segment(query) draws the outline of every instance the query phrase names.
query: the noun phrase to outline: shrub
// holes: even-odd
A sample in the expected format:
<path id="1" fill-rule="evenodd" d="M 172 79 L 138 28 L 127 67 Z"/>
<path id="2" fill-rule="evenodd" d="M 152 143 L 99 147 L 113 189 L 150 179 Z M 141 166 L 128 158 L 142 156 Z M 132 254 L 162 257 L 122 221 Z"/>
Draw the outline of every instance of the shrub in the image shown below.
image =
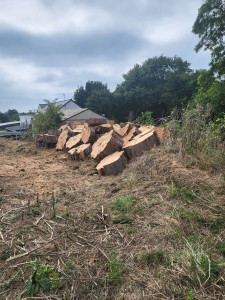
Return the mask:
<path id="1" fill-rule="evenodd" d="M 39 133 L 47 133 L 48 130 L 53 129 L 53 130 L 58 128 L 61 122 L 62 112 L 60 111 L 61 107 L 56 105 L 55 102 L 51 102 L 47 100 L 45 100 L 48 106 L 45 112 L 40 112 L 36 114 L 35 115 L 32 122 L 32 130 L 34 135 L 38 134 Z"/>

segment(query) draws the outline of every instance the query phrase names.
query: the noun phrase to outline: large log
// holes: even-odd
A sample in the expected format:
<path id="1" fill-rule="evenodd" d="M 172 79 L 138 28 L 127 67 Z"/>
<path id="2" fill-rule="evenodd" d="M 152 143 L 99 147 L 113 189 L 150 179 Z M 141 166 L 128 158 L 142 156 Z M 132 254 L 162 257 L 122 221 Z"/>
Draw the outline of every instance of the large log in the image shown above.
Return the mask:
<path id="1" fill-rule="evenodd" d="M 139 129 L 140 131 L 144 133 L 146 131 L 148 131 L 155 128 L 154 127 L 153 125 L 142 125 L 144 126 L 140 126 Z"/>
<path id="2" fill-rule="evenodd" d="M 58 141 L 56 146 L 56 150 L 63 150 L 65 147 L 67 141 L 71 136 L 72 135 L 71 130 L 65 129 L 59 136 Z"/>
<path id="3" fill-rule="evenodd" d="M 59 137 L 55 135 L 45 134 L 44 133 L 43 139 L 43 143 L 42 147 L 48 148 L 52 148 L 56 146 L 58 138 Z"/>
<path id="4" fill-rule="evenodd" d="M 74 121 L 70 123 L 71 128 L 74 129 L 80 126 L 81 125 L 83 125 L 78 121 Z"/>
<path id="5" fill-rule="evenodd" d="M 68 152 L 69 157 L 72 159 L 78 160 L 78 159 L 82 160 L 90 154 L 92 149 L 92 145 L 90 143 L 88 144 L 84 144 L 70 150 Z"/>
<path id="6" fill-rule="evenodd" d="M 78 134 L 82 133 L 82 132 L 84 128 L 76 128 L 72 130 L 72 131 L 74 135 L 78 135 Z"/>
<path id="7" fill-rule="evenodd" d="M 154 126 L 151 127 L 153 128 L 149 128 L 139 134 L 132 139 L 135 140 L 136 140 L 144 136 L 149 133 L 150 133 L 154 131 Z"/>
<path id="8" fill-rule="evenodd" d="M 96 140 L 97 138 L 95 133 L 95 129 L 92 127 L 88 127 L 84 128 L 81 134 L 81 139 L 84 144 L 89 143 L 93 144 Z"/>
<path id="9" fill-rule="evenodd" d="M 103 124 L 101 125 L 95 126 L 95 133 L 98 134 L 104 134 L 108 132 L 112 129 L 112 126 L 109 124 Z"/>
<path id="10" fill-rule="evenodd" d="M 106 118 L 96 119 L 98 118 L 94 118 L 86 120 L 86 124 L 87 122 L 89 126 L 95 126 L 103 124 L 106 124 L 107 123 L 107 119 Z"/>
<path id="11" fill-rule="evenodd" d="M 118 134 L 121 129 L 121 126 L 119 124 L 115 124 L 111 127 L 113 127 L 113 131 L 114 129 Z"/>
<path id="12" fill-rule="evenodd" d="M 41 134 L 38 134 L 36 137 L 36 147 L 39 148 L 43 147 L 43 136 L 45 135 Z"/>
<path id="13" fill-rule="evenodd" d="M 108 133 L 105 134 L 96 141 L 93 145 L 91 156 L 93 158 L 97 161 L 99 162 L 105 157 L 111 154 L 116 151 L 120 151 L 122 147 L 124 142 L 120 135 L 113 130 Z"/>
<path id="14" fill-rule="evenodd" d="M 69 150 L 75 147 L 80 145 L 82 143 L 81 138 L 81 134 L 78 134 L 78 135 L 71 137 L 66 143 L 66 148 Z"/>
<path id="15" fill-rule="evenodd" d="M 79 124 L 81 125 L 77 125 L 72 131 L 74 136 L 75 135 L 76 135 L 82 132 L 85 127 L 84 124 Z"/>
<path id="16" fill-rule="evenodd" d="M 170 138 L 170 130 L 169 132 L 168 128 L 164 127 L 162 127 L 156 126 L 158 127 L 154 127 L 154 129 L 156 132 L 159 139 L 160 143 L 164 142 L 168 142 Z"/>
<path id="17" fill-rule="evenodd" d="M 124 150 L 128 158 L 130 159 L 134 158 L 143 154 L 143 151 L 148 150 L 149 150 L 154 147 L 156 147 L 159 143 L 157 135 L 155 131 L 151 132 L 150 132 L 138 138 L 139 135 L 137 136 L 132 140 L 128 142 L 123 146 L 123 150 Z"/>
<path id="18" fill-rule="evenodd" d="M 99 175 L 116 175 L 122 172 L 124 168 L 125 168 L 127 163 L 127 159 L 125 155 L 124 151 L 119 151 L 121 152 L 116 152 L 110 155 L 105 157 L 97 166 L 96 168 Z"/>
<path id="19" fill-rule="evenodd" d="M 128 123 L 117 132 L 123 137 L 126 136 L 131 129 L 132 129 L 132 125 L 129 123 Z"/>
<path id="20" fill-rule="evenodd" d="M 66 129 L 70 131 L 72 130 L 69 124 L 64 124 L 66 125 L 62 125 L 58 130 L 58 131 L 62 131 L 61 132 L 65 130 Z"/>
<path id="21" fill-rule="evenodd" d="M 124 143 L 124 144 L 129 141 L 133 139 L 133 138 L 139 134 L 141 134 L 141 132 L 138 128 L 134 127 L 128 132 L 128 133 L 127 135 L 123 137 Z"/>

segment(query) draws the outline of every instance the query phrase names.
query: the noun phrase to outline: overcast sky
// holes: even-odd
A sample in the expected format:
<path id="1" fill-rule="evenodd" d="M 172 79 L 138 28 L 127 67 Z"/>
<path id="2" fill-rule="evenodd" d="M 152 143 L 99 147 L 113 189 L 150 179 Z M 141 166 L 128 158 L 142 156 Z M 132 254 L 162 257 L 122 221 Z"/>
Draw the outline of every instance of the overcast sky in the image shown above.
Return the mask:
<path id="1" fill-rule="evenodd" d="M 56 98 L 63 100 L 63 93 L 67 94 L 66 99 L 72 98 L 77 87 L 83 85 L 89 80 L 98 80 L 108 84 L 111 91 L 123 80 L 122 75 L 136 64 L 140 64 L 149 58 L 162 55 L 171 56 L 177 55 L 190 62 L 193 69 L 208 68 L 210 57 L 209 53 L 202 51 L 196 55 L 194 48 L 199 38 L 190 31 L 198 13 L 198 9 L 202 4 L 202 0 L 84 0 L 0 0 L 0 111 L 4 112 L 9 109 L 16 108 L 19 112 L 37 109 L 38 103 L 43 103 L 43 99 L 52 100 Z"/>

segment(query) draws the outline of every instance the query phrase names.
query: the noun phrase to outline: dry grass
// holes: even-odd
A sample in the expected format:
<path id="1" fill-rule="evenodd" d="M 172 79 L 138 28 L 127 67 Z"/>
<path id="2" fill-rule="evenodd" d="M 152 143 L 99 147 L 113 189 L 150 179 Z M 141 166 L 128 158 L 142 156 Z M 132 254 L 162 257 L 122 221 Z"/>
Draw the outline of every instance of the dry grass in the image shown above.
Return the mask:
<path id="1" fill-rule="evenodd" d="M 80 162 L 72 162 L 68 160 L 66 154 L 50 150 L 41 149 L 37 151 L 31 142 L 19 141 L 12 141 L 0 139 L 0 263 L 2 272 L 0 282 L 0 299 L 16 299 L 22 292 L 31 273 L 30 263 L 40 258 L 43 265 L 53 265 L 57 278 L 57 286 L 48 291 L 40 289 L 35 299 L 223 299 L 224 277 L 224 206 L 225 182 L 221 176 L 210 174 L 193 166 L 186 167 L 177 154 L 170 153 L 162 148 L 158 148 L 131 162 L 121 175 L 99 178 L 95 171 L 95 162 L 91 160 Z M 132 206 L 126 211 L 120 212 L 133 220 L 128 224 L 114 224 L 113 219 L 121 214 L 112 204 L 117 199 L 123 199 L 129 194 L 133 195 Z M 208 264 L 201 263 L 201 257 L 204 257 Z M 22 299 L 33 299 L 24 294 Z"/>

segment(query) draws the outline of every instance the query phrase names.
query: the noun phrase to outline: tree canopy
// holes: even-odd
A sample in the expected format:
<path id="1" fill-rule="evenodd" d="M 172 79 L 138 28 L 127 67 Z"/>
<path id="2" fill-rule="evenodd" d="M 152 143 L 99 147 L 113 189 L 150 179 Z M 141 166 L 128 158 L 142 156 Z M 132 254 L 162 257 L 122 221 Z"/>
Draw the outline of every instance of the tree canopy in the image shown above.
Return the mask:
<path id="1" fill-rule="evenodd" d="M 205 50 L 211 50 L 211 63 L 212 71 L 217 73 L 219 76 L 223 76 L 225 73 L 225 44 L 224 40 L 225 30 L 225 5 L 223 0 L 205 0 L 201 7 L 199 9 L 197 18 L 193 26 L 192 32 L 199 36 L 200 40 L 194 49 L 198 52 L 203 46 Z"/>
<path id="2" fill-rule="evenodd" d="M 7 122 L 18 121 L 19 119 L 19 114 L 17 110 L 15 109 L 9 109 L 8 111 L 4 113 L 0 112 L 0 123 L 3 122 L 1 123 Z"/>
<path id="3" fill-rule="evenodd" d="M 112 99 L 112 95 L 107 86 L 107 85 L 99 81 L 90 81 L 86 82 L 85 87 L 82 86 L 77 89 L 74 94 L 74 99 L 77 104 L 82 107 L 86 107 L 100 114 L 106 114 L 108 118 L 109 117 L 110 117 L 111 108 L 113 100 Z"/>
<path id="4" fill-rule="evenodd" d="M 187 102 L 191 99 L 193 93 L 196 87 L 197 82 L 198 72 L 194 72 L 190 69 L 190 65 L 187 61 L 183 61 L 180 57 L 175 56 L 171 58 L 162 55 L 159 57 L 154 57 L 147 60 L 141 65 L 136 64 L 128 73 L 123 75 L 124 81 L 122 84 L 118 85 L 114 93 L 114 112 L 118 120 L 127 120 L 129 112 L 133 112 L 135 119 L 140 113 L 148 110 L 152 112 L 154 118 L 161 118 L 168 115 L 175 106 L 179 107 L 186 106 Z"/>

